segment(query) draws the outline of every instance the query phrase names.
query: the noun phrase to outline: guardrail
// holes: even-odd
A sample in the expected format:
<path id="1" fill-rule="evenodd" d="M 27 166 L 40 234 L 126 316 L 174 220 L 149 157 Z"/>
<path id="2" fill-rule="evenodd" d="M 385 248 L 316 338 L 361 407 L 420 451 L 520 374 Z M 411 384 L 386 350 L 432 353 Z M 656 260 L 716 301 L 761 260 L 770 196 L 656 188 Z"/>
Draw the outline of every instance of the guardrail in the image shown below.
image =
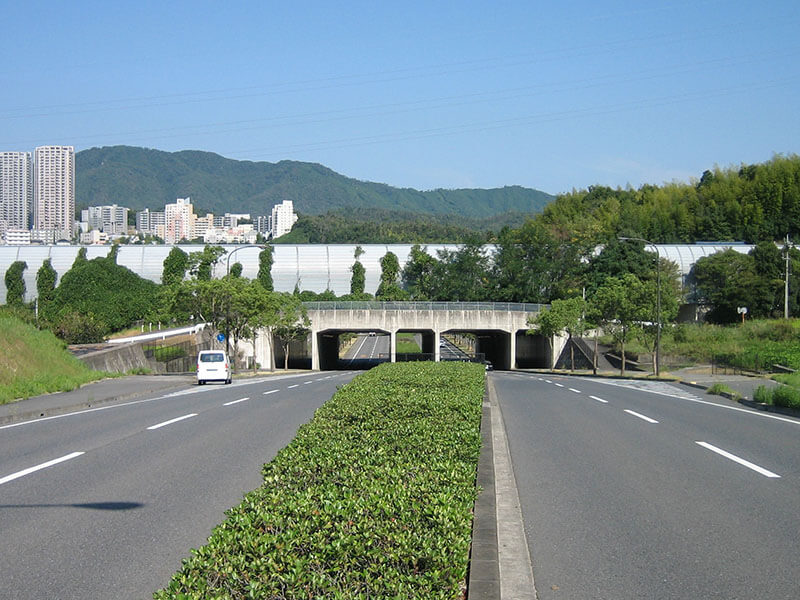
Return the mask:
<path id="1" fill-rule="evenodd" d="M 392 311 L 411 310 L 418 311 L 422 310 L 437 311 L 487 311 L 510 312 L 529 312 L 534 313 L 539 312 L 549 305 L 528 303 L 492 302 L 423 302 L 417 301 L 403 302 L 357 301 L 327 301 L 323 302 L 307 302 L 303 303 L 307 310 L 377 310 Z"/>

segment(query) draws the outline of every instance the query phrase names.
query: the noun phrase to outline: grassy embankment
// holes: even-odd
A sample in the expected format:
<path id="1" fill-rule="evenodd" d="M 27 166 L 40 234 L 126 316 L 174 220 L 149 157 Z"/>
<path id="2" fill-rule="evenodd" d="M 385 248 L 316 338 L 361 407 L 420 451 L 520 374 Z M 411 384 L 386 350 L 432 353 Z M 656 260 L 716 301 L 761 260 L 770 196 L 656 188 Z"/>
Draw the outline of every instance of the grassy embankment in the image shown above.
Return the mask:
<path id="1" fill-rule="evenodd" d="M 212 533 L 206 546 L 194 551 L 166 589 L 156 593 L 154 598 L 337 598 L 341 600 L 375 598 L 461 599 L 465 588 L 480 437 L 479 431 L 485 374 L 480 364 L 415 362 L 382 365 L 363 374 L 338 391 L 298 433 L 295 439 L 263 468 L 264 485 L 249 494 Z"/>
<path id="2" fill-rule="evenodd" d="M 0 313 L 0 398 L 0 404 L 46 393 L 76 389 L 85 383 L 106 377 L 108 374 L 91 370 L 67 351 L 64 343 L 55 337 L 51 332 L 39 330 L 15 317 Z"/>
<path id="3" fill-rule="evenodd" d="M 400 354 L 417 354 L 421 353 L 421 348 L 417 342 L 414 334 L 406 333 L 397 334 L 396 343 L 396 352 Z"/>

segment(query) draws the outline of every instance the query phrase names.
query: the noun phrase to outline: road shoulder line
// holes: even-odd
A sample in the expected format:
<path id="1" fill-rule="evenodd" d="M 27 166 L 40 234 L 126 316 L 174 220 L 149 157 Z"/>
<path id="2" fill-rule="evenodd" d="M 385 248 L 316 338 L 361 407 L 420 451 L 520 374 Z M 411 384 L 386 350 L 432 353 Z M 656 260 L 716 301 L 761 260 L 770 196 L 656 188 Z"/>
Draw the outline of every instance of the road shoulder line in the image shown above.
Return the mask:
<path id="1" fill-rule="evenodd" d="M 535 600 L 537 596 L 534 583 L 532 564 L 525 533 L 518 491 L 514 474 L 503 418 L 492 379 L 488 379 L 488 390 L 492 427 L 492 440 L 495 478 L 498 554 L 501 600 L 511 599 L 518 600 Z"/>

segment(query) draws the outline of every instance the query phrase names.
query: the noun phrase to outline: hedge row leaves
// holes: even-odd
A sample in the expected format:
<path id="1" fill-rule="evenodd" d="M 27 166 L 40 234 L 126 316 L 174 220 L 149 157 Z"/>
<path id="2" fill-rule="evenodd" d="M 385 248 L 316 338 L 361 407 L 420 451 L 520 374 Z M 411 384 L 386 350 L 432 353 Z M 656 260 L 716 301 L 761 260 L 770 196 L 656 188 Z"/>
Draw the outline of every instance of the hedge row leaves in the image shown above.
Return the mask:
<path id="1" fill-rule="evenodd" d="M 314 598 L 353 599 L 405 598 L 462 599 L 467 571 L 480 440 L 479 432 L 485 375 L 481 364 L 414 362 L 382 365 L 356 378 L 317 411 L 313 420 L 299 430 L 295 439 L 263 468 L 264 484 L 227 513 L 227 520 L 213 531 L 206 546 L 196 549 L 167 587 L 153 595 L 157 599 L 173 598 L 236 599 L 307 599 Z"/>

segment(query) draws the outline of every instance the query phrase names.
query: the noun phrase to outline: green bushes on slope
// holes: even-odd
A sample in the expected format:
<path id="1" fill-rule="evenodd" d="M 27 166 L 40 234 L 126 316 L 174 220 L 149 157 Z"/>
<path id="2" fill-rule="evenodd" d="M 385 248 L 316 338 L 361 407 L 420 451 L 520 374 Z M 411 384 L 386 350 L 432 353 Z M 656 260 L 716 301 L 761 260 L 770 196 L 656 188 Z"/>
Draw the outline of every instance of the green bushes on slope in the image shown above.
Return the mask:
<path id="1" fill-rule="evenodd" d="M 398 598 L 461 599 L 467 571 L 480 436 L 479 432 L 485 373 L 480 365 L 457 363 L 388 363 L 356 378 L 319 409 L 311 422 L 300 429 L 294 441 L 263 469 L 264 485 L 246 496 L 241 504 L 228 512 L 228 519 L 214 530 L 206 546 L 194 551 L 167 588 L 155 594 L 155 598 Z"/>
<path id="2" fill-rule="evenodd" d="M 4 349 L 0 354 L 0 403 L 6 403 L 15 399 L 24 398 L 46 393 L 75 389 L 84 383 L 104 377 L 106 374 L 91 370 L 67 351 L 63 343 L 50 332 L 38 330 L 17 318 L 0 313 L 0 347 Z"/>

